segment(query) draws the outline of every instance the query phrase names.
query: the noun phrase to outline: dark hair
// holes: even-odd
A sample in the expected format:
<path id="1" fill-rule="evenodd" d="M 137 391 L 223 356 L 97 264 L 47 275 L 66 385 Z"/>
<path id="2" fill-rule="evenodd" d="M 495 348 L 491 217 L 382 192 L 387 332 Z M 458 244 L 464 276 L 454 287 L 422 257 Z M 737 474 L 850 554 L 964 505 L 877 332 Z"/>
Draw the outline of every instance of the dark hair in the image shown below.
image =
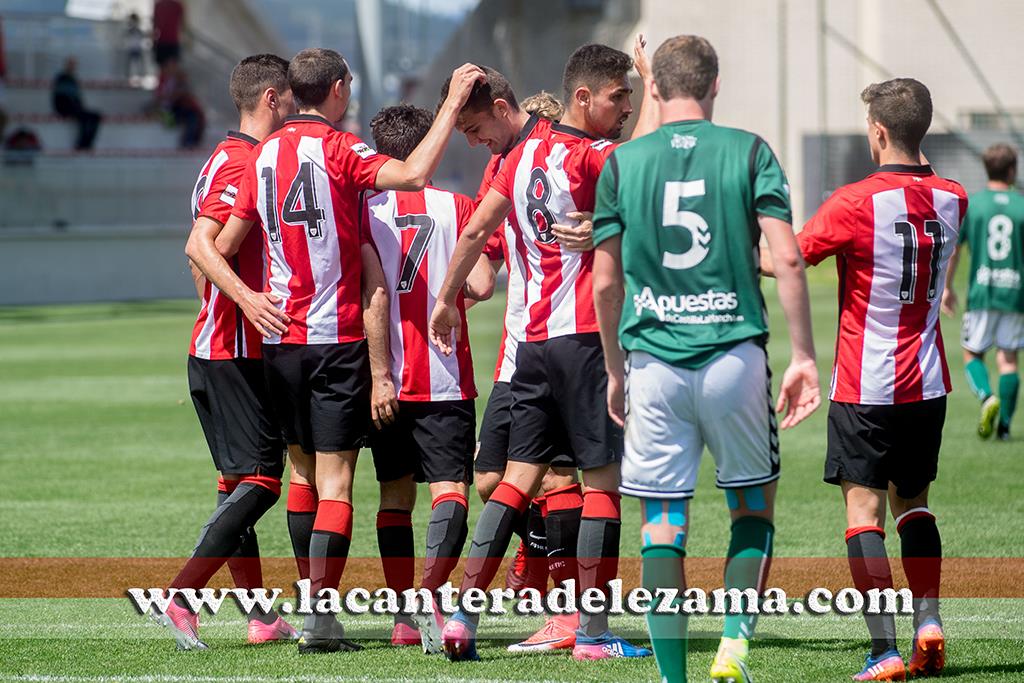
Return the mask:
<path id="1" fill-rule="evenodd" d="M 475 84 L 462 111 L 474 112 L 489 110 L 496 99 L 504 99 L 512 109 L 518 109 L 519 103 L 509 82 L 499 71 L 487 66 L 479 66 L 486 76 L 485 80 L 479 81 Z M 438 111 L 448 95 L 451 81 L 451 75 L 443 83 L 437 107 Z"/>
<path id="2" fill-rule="evenodd" d="M 997 143 L 987 148 L 984 152 L 982 158 L 989 180 L 994 181 L 1010 182 L 1012 176 L 1017 170 L 1017 154 L 1015 149 L 1006 143 Z"/>
<path id="3" fill-rule="evenodd" d="M 898 78 L 867 86 L 861 93 L 861 99 L 867 106 L 869 120 L 880 124 L 888 130 L 892 143 L 907 153 L 919 152 L 921 143 L 930 125 L 932 117 L 932 103 L 930 93 L 926 86 L 913 78 Z"/>
<path id="4" fill-rule="evenodd" d="M 406 104 L 401 104 L 383 108 L 371 119 L 370 126 L 377 151 L 388 156 L 404 161 L 428 133 L 433 122 L 433 115 L 427 110 Z"/>
<path id="5" fill-rule="evenodd" d="M 652 63 L 652 71 L 660 96 L 664 100 L 683 97 L 702 100 L 708 93 L 718 75 L 718 61 L 716 51 L 705 38 L 694 35 L 681 35 L 666 40 L 655 52 Z"/>
<path id="6" fill-rule="evenodd" d="M 263 92 L 272 87 L 280 93 L 289 90 L 288 75 L 289 61 L 272 54 L 259 54 L 244 58 L 232 71 L 229 88 L 232 99 L 239 112 L 250 112 L 256 110 Z"/>
<path id="7" fill-rule="evenodd" d="M 334 83 L 345 78 L 348 74 L 348 67 L 341 54 L 333 50 L 322 48 L 310 48 L 301 51 L 291 59 L 288 69 L 288 81 L 298 108 L 318 106 L 325 101 Z"/>
<path id="8" fill-rule="evenodd" d="M 564 99 L 567 103 L 572 101 L 574 91 L 582 85 L 594 92 L 609 82 L 622 78 L 633 66 L 633 60 L 623 52 L 605 45 L 597 44 L 587 44 L 574 51 L 567 61 L 563 76 Z"/>

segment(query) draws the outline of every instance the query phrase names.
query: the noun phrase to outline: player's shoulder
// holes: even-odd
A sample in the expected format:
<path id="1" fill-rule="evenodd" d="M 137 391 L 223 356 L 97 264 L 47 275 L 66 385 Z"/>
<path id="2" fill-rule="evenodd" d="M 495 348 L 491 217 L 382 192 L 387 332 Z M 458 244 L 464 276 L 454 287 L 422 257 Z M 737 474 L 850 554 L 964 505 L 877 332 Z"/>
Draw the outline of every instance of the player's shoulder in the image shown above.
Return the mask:
<path id="1" fill-rule="evenodd" d="M 968 199 L 968 194 L 961 184 L 957 181 L 953 179 L 940 176 L 934 173 L 929 179 L 929 184 L 933 187 L 937 189 L 943 190 L 956 195 L 960 198 L 966 200 Z"/>

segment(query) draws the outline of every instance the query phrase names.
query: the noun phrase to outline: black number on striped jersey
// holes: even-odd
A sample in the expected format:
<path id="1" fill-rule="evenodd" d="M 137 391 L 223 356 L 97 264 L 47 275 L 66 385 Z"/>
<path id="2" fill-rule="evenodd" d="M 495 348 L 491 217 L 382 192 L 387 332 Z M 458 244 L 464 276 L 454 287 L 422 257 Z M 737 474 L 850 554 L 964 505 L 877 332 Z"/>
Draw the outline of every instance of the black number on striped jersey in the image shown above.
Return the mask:
<path id="1" fill-rule="evenodd" d="M 193 221 L 197 220 L 199 216 L 201 208 L 201 202 L 206 185 L 208 177 L 207 175 L 203 175 L 198 179 L 194 189 L 192 200 L 192 205 Z"/>
<path id="2" fill-rule="evenodd" d="M 551 194 L 550 184 L 544 170 L 538 167 L 532 170 L 526 195 L 528 218 L 537 235 L 537 240 L 543 243 L 554 243 L 555 237 L 551 230 L 554 219 L 547 206 L 547 202 Z"/>
<path id="3" fill-rule="evenodd" d="M 264 182 L 265 196 L 265 212 L 267 220 L 267 230 L 269 242 L 278 243 L 281 241 L 280 227 L 276 207 L 276 173 L 274 167 L 263 167 L 261 171 L 261 178 Z"/>
<path id="4" fill-rule="evenodd" d="M 895 221 L 894 226 L 895 234 L 901 238 L 903 243 L 902 258 L 902 271 L 899 292 L 899 303 L 911 304 L 915 302 L 915 292 L 918 279 L 917 265 L 919 248 L 917 231 L 914 225 L 907 221 Z M 945 238 L 941 223 L 936 220 L 925 220 L 924 231 L 931 239 L 929 259 L 929 266 L 927 296 L 927 301 L 934 301 L 937 293 L 937 282 Z"/>
<path id="5" fill-rule="evenodd" d="M 318 206 L 313 173 L 313 162 L 305 161 L 300 164 L 299 170 L 292 182 L 284 200 L 281 216 L 284 222 L 293 225 L 302 224 L 306 226 L 308 237 L 315 239 L 323 239 L 322 225 L 325 219 L 325 211 Z"/>
<path id="6" fill-rule="evenodd" d="M 400 230 L 412 229 L 416 231 L 401 269 L 399 280 L 396 289 L 397 293 L 406 293 L 412 290 L 429 243 L 435 229 L 435 222 L 430 216 L 421 214 L 410 214 L 395 216 L 395 224 Z"/>

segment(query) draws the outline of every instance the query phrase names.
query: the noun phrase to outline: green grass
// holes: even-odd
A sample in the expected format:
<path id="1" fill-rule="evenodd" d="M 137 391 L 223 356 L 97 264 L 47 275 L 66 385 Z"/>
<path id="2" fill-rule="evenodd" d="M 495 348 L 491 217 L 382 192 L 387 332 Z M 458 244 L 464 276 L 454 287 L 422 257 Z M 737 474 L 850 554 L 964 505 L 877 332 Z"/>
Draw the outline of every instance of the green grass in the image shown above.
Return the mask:
<path id="1" fill-rule="evenodd" d="M 179 557 L 188 553 L 212 503 L 213 469 L 187 393 L 185 357 L 195 303 L 165 302 L 0 309 L 0 557 Z M 484 636 L 500 640 L 481 649 L 485 662 L 458 666 L 411 651 L 389 648 L 381 640 L 389 630 L 382 618 L 345 619 L 351 633 L 369 638 L 367 652 L 300 659 L 291 646 L 246 647 L 240 618 L 226 613 L 203 622 L 214 650 L 193 655 L 176 653 L 160 629 L 134 614 L 126 599 L 0 599 L 0 677 L 61 676 L 77 681 L 119 676 L 126 680 L 188 680 L 201 677 L 295 677 L 433 681 L 484 679 L 507 680 L 656 680 L 654 660 L 578 664 L 563 656 L 515 658 L 504 653 L 501 640 L 528 633 L 540 621 L 508 618 L 485 621 Z M 1024 557 L 1024 501 L 1018 489 L 1024 478 L 1024 420 L 1017 418 L 1012 443 L 979 442 L 974 433 L 977 403 L 967 390 L 956 345 L 959 320 L 944 322 L 955 389 L 950 399 L 939 477 L 932 490 L 932 508 L 938 513 L 946 556 Z M 793 557 L 843 556 L 844 517 L 838 490 L 821 482 L 826 412 L 824 408 L 805 423 L 781 436 L 783 472 L 778 499 L 776 555 Z M 860 617 L 762 618 L 752 662 L 758 681 L 845 680 L 860 664 L 867 637 Z M 950 599 L 943 606 L 951 642 L 948 678 L 963 680 L 1024 680 L 1024 600 Z M 723 556 L 729 540 L 724 497 L 714 487 L 713 463 L 706 457 L 691 514 L 690 557 Z M 502 296 L 469 311 L 481 409 L 490 386 L 501 323 Z M 828 380 L 835 326 L 835 282 L 830 266 L 811 272 L 812 302 L 822 381 Z M 356 474 L 354 556 L 375 556 L 376 486 L 368 456 Z M 705 679 L 721 620 L 708 617 L 692 620 L 691 679 Z M 287 557 L 291 553 L 281 504 L 259 524 L 261 548 L 266 556 Z M 777 379 L 788 361 L 788 340 L 771 281 L 764 284 L 772 321 L 771 362 Z M 638 555 L 639 505 L 628 499 L 624 504 L 623 556 Z M 615 628 L 643 640 L 643 622 L 634 616 L 613 620 Z M 424 489 L 416 513 L 417 543 L 421 543 L 429 508 Z M 900 644 L 908 650 L 909 622 L 899 619 Z M 892 532 L 887 543 L 892 557 L 899 557 L 899 538 Z M 473 518 L 482 507 L 474 500 L 470 510 Z"/>

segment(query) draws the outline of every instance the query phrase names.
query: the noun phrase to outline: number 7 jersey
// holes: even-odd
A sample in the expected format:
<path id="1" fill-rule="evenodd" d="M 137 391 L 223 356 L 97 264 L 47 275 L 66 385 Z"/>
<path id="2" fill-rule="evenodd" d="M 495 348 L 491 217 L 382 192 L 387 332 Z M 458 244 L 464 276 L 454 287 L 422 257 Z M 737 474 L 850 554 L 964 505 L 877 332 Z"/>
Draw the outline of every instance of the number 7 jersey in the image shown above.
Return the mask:
<path id="1" fill-rule="evenodd" d="M 805 260 L 812 266 L 835 254 L 839 273 L 839 325 L 830 399 L 837 402 L 876 405 L 899 404 L 941 397 L 952 390 L 939 324 L 939 307 L 949 262 L 967 207 L 967 196 L 959 183 L 936 176 L 929 166 L 885 165 L 865 179 L 838 189 L 820 208 L 797 237 Z"/>

